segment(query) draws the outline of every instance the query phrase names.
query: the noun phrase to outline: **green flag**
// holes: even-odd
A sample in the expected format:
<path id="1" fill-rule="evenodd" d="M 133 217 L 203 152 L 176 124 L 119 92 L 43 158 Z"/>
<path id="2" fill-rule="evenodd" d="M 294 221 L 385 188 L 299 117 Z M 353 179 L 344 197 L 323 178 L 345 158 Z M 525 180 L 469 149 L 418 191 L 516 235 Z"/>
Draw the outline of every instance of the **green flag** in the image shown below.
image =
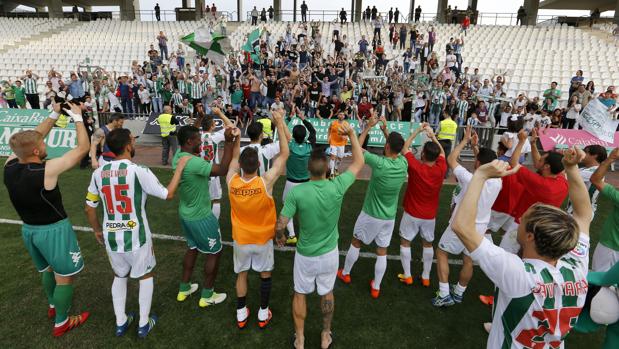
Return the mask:
<path id="1" fill-rule="evenodd" d="M 259 64 L 261 63 L 260 56 L 260 30 L 255 28 L 248 36 L 247 42 L 243 45 L 241 49 L 246 52 L 249 52 L 251 57 L 252 61 Z"/>
<path id="2" fill-rule="evenodd" d="M 207 28 L 201 27 L 194 32 L 182 38 L 181 41 L 195 50 L 199 54 L 207 57 L 217 64 L 223 64 L 225 60 L 225 56 L 230 52 L 231 48 L 230 40 L 226 36 L 216 32 L 210 33 Z"/>

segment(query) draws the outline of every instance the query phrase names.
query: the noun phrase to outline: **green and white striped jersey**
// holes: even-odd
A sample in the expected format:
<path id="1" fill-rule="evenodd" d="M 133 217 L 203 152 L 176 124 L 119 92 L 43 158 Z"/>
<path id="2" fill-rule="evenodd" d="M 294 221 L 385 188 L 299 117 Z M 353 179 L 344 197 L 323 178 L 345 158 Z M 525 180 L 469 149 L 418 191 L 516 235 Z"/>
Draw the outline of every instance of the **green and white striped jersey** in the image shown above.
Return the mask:
<path id="1" fill-rule="evenodd" d="M 587 167 L 580 168 L 579 172 L 588 190 L 588 191 L 592 206 L 592 211 L 593 215 L 592 220 L 594 216 L 595 218 L 595 214 L 597 206 L 597 200 L 600 193 L 594 185 L 592 185 L 590 179 L 593 173 L 597 170 L 598 166 Z M 568 200 L 567 213 L 572 214 L 573 210 L 572 206 L 571 201 Z"/>
<path id="2" fill-rule="evenodd" d="M 576 248 L 558 260 L 555 266 L 538 259 L 523 259 L 496 246 L 486 239 L 482 239 L 481 245 L 470 254 L 471 258 L 478 263 L 484 272 L 496 285 L 492 327 L 487 344 L 487 348 L 563 348 L 563 340 L 575 324 L 585 302 L 588 286 L 586 276 L 588 271 L 589 237 L 581 233 Z"/>
<path id="3" fill-rule="evenodd" d="M 35 78 L 34 77 L 30 78 L 26 77 L 24 80 L 25 93 L 28 94 L 38 94 L 37 87 L 37 83 Z"/>
<path id="4" fill-rule="evenodd" d="M 224 129 L 214 132 L 201 132 L 201 136 L 202 144 L 200 152 L 200 157 L 207 161 L 211 162 L 214 164 L 219 164 L 219 144 L 225 141 Z"/>
<path id="5" fill-rule="evenodd" d="M 148 168 L 135 164 L 129 160 L 116 160 L 108 163 L 93 172 L 88 190 L 86 203 L 92 207 L 97 207 L 101 200 L 104 208 L 103 231 L 105 244 L 108 251 L 120 253 L 135 251 L 152 239 L 146 214 L 145 206 L 148 194 L 165 200 L 169 191 L 159 182 L 157 178 Z"/>
<path id="6" fill-rule="evenodd" d="M 465 100 L 458 99 L 456 103 L 457 103 L 458 113 L 458 118 L 463 121 L 466 119 L 467 111 L 468 113 L 469 103 Z M 460 122 L 458 123 L 462 123 L 464 122 Z"/>
<path id="7" fill-rule="evenodd" d="M 279 142 L 275 142 L 265 145 L 255 144 L 251 143 L 245 146 L 240 149 L 241 153 L 242 153 L 244 149 L 250 147 L 256 149 L 259 159 L 260 164 L 257 175 L 262 176 L 271 168 L 271 160 L 277 156 L 280 151 Z"/>
<path id="8" fill-rule="evenodd" d="M 188 81 L 187 86 L 189 93 L 189 97 L 193 99 L 201 99 L 202 97 L 203 92 L 202 85 L 200 82 Z"/>

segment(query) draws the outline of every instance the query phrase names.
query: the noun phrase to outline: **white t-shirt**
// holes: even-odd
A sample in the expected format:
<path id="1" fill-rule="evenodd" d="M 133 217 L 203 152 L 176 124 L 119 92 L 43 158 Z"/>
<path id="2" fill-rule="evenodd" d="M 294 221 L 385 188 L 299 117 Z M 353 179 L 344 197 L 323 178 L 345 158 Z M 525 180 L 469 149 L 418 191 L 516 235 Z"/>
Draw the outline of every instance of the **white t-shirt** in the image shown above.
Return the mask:
<path id="1" fill-rule="evenodd" d="M 592 206 L 592 211 L 594 217 L 597 206 L 597 200 L 600 193 L 596 186 L 592 185 L 590 179 L 592 175 L 598 168 L 598 166 L 594 166 L 590 167 L 584 167 L 579 169 L 580 174 L 588 191 Z M 571 215 L 573 212 L 573 208 L 571 202 L 572 201 L 568 201 L 567 209 L 567 213 Z"/>
<path id="2" fill-rule="evenodd" d="M 524 118 L 524 123 L 523 127 L 526 132 L 530 132 L 535 126 L 535 124 L 538 120 L 540 116 L 537 114 L 529 114 L 527 113 Z"/>
<path id="3" fill-rule="evenodd" d="M 263 146 L 259 144 L 250 144 L 241 148 L 240 150 L 241 154 L 246 147 L 251 147 L 257 150 L 260 164 L 258 174 L 260 176 L 264 175 L 271 167 L 270 161 L 278 155 L 280 151 L 279 142 L 275 142 Z"/>
<path id="4" fill-rule="evenodd" d="M 501 112 L 500 120 L 499 125 L 501 127 L 507 127 L 509 118 L 512 114 L 508 112 Z"/>
<path id="5" fill-rule="evenodd" d="M 483 228 L 484 233 L 491 217 L 491 209 L 502 187 L 502 180 L 499 178 L 494 178 L 486 181 L 483 187 L 478 204 L 478 209 L 475 223 L 479 229 Z M 473 176 L 474 175 L 462 166 L 457 166 L 453 172 L 461 188 L 460 192 L 458 194 L 454 199 L 455 206 L 450 223 L 451 223 L 455 214 Z"/>
<path id="6" fill-rule="evenodd" d="M 516 133 L 509 132 L 505 132 L 502 137 L 507 140 L 511 140 L 512 144 L 511 147 L 505 154 L 506 157 L 511 157 L 517 146 L 519 141 Z M 523 155 L 527 154 L 531 152 L 531 145 L 529 139 L 527 138 L 523 147 L 521 151 L 521 155 Z"/>
<path id="7" fill-rule="evenodd" d="M 470 256 L 497 287 L 494 305 L 492 327 L 487 344 L 487 348 L 523 348 L 542 347 L 564 348 L 562 340 L 574 325 L 585 302 L 588 285 L 586 280 L 589 258 L 589 237 L 581 233 L 575 249 L 558 260 L 555 267 L 539 259 L 522 259 L 483 239 L 479 247 L 471 252 Z"/>
<path id="8" fill-rule="evenodd" d="M 446 57 L 446 63 L 447 67 L 451 68 L 455 66 L 456 64 L 456 56 L 453 54 L 448 54 Z"/>
<path id="9" fill-rule="evenodd" d="M 111 252 L 121 253 L 135 251 L 152 239 L 146 214 L 146 200 L 148 195 L 154 196 L 166 200 L 169 191 L 159 182 L 157 178 L 148 168 L 135 164 L 129 160 L 115 160 L 101 166 L 93 172 L 88 190 L 86 203 L 95 209 L 102 200 L 104 209 L 103 220 L 103 232 L 106 249 Z"/>

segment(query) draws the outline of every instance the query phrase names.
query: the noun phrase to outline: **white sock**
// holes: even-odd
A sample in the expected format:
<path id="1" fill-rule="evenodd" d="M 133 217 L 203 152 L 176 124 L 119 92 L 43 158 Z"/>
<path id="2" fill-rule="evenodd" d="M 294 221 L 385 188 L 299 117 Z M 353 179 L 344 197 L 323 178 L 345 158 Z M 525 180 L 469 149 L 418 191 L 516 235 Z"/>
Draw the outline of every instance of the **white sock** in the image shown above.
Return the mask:
<path id="1" fill-rule="evenodd" d="M 434 249 L 431 247 L 424 247 L 422 257 L 423 265 L 422 278 L 425 279 L 429 279 L 430 277 L 430 273 L 432 266 L 434 253 Z"/>
<path id="2" fill-rule="evenodd" d="M 139 295 L 139 325 L 140 327 L 144 326 L 148 323 L 149 319 L 150 312 L 152 300 L 152 296 L 154 287 L 153 277 L 148 278 L 140 280 Z"/>
<path id="3" fill-rule="evenodd" d="M 127 317 L 125 311 L 126 300 L 127 286 L 127 278 L 114 277 L 111 290 L 114 312 L 115 313 L 117 326 L 121 326 L 127 321 Z"/>
<path id="4" fill-rule="evenodd" d="M 387 264 L 387 260 L 386 255 L 382 256 L 377 256 L 376 258 L 374 276 L 374 289 L 380 289 L 380 285 L 381 283 L 386 270 Z"/>
<path id="5" fill-rule="evenodd" d="M 445 283 L 439 282 L 439 296 L 441 297 L 445 297 L 449 295 L 450 293 L 449 287 L 449 283 Z"/>
<path id="6" fill-rule="evenodd" d="M 221 211 L 221 208 L 220 203 L 213 203 L 212 206 L 212 211 L 215 217 L 219 220 Z"/>
<path id="7" fill-rule="evenodd" d="M 295 237 L 294 222 L 292 218 L 290 218 L 287 224 L 288 236 L 291 238 Z"/>
<path id="8" fill-rule="evenodd" d="M 330 172 L 333 174 L 335 171 L 335 160 L 330 160 L 329 163 Z"/>
<path id="9" fill-rule="evenodd" d="M 463 295 L 467 287 L 468 286 L 463 286 L 458 282 L 455 287 L 453 292 L 459 295 Z"/>
<path id="10" fill-rule="evenodd" d="M 409 247 L 400 246 L 400 258 L 402 265 L 403 269 L 403 273 L 405 277 L 410 277 L 411 275 L 411 248 Z"/>
<path id="11" fill-rule="evenodd" d="M 345 262 L 343 270 L 343 274 L 346 275 L 350 274 L 352 268 L 359 256 L 360 248 L 357 248 L 351 244 L 348 251 L 346 255 Z"/>

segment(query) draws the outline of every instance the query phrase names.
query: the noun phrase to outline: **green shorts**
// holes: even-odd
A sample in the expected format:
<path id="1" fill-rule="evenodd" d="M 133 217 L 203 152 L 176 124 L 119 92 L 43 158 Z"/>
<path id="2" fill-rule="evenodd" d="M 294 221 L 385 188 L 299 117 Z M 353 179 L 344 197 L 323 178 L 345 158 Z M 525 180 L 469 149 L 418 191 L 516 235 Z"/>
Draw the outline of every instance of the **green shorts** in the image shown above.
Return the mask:
<path id="1" fill-rule="evenodd" d="M 221 236 L 219 228 L 219 223 L 216 217 L 212 213 L 208 217 L 196 220 L 185 220 L 181 218 L 181 227 L 190 249 L 196 249 L 202 253 L 213 254 L 220 252 L 222 248 L 221 240 Z"/>
<path id="2" fill-rule="evenodd" d="M 42 272 L 51 267 L 55 273 L 61 276 L 70 276 L 78 273 L 83 269 L 84 264 L 80 249 L 74 232 L 71 223 L 68 218 L 52 224 L 46 225 L 32 225 L 24 224 L 22 227 L 22 236 L 26 247 L 31 256 L 38 271 Z"/>

